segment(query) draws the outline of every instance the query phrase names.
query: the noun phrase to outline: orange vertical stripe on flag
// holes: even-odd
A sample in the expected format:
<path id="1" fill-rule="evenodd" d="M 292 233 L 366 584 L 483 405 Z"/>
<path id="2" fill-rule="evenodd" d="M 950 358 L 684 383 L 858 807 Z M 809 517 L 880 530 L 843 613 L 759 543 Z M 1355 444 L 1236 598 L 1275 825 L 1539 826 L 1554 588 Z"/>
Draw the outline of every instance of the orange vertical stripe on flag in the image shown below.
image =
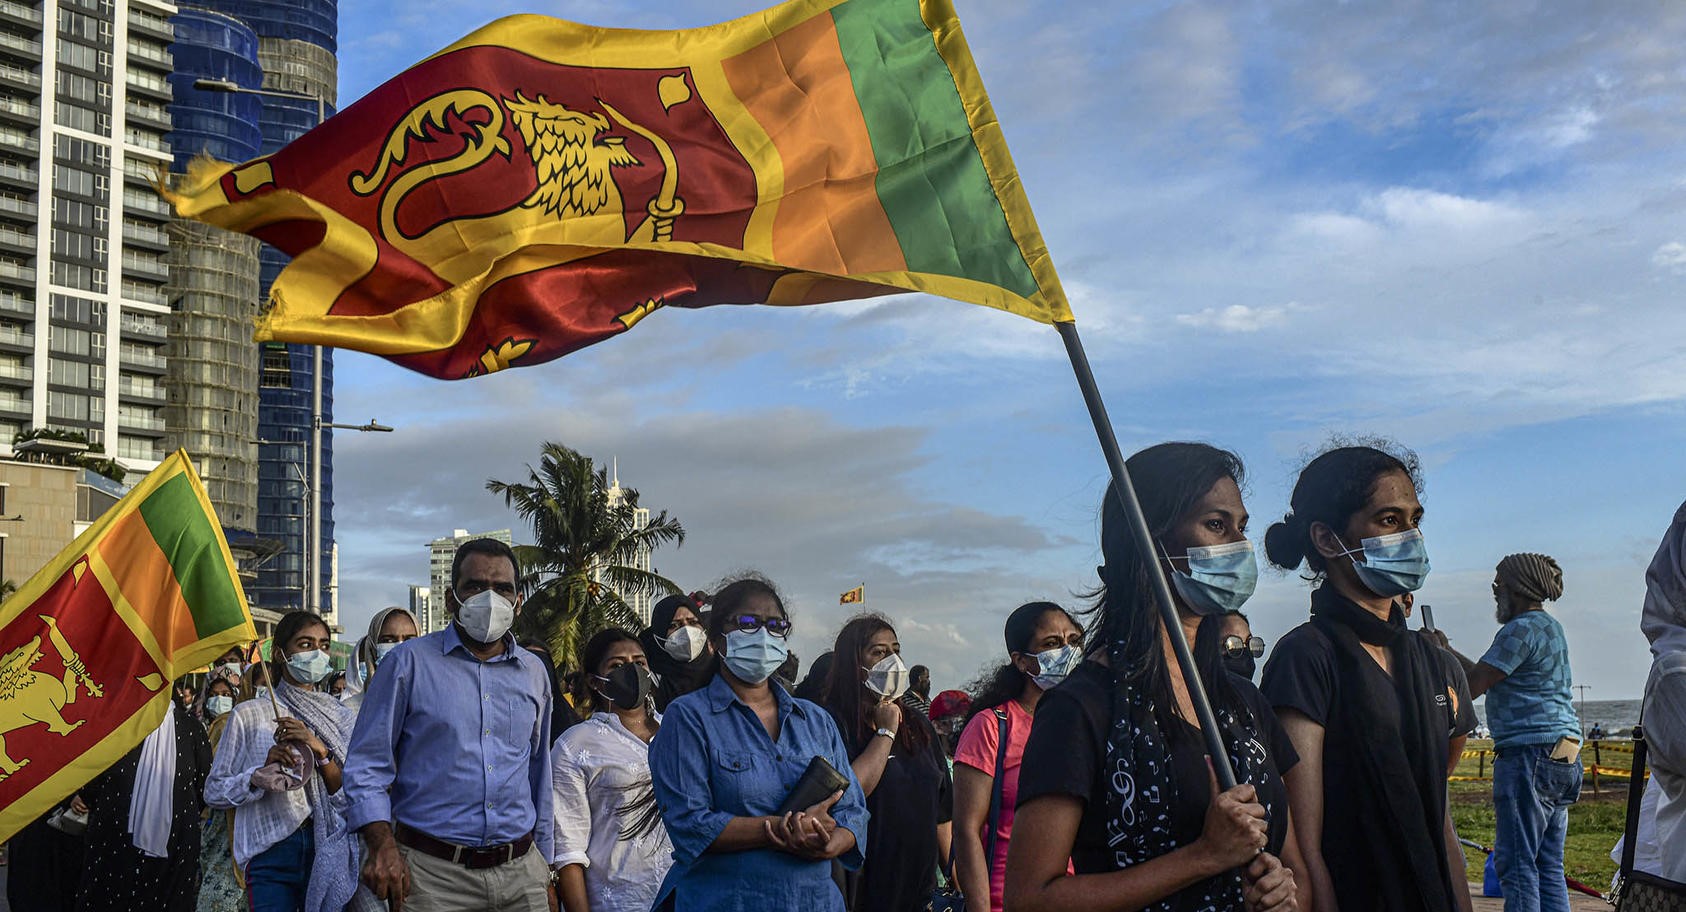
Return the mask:
<path id="1" fill-rule="evenodd" d="M 811 18 L 744 53 L 721 63 L 734 93 L 765 130 L 783 162 L 785 194 L 775 215 L 772 243 L 775 258 L 782 264 L 837 275 L 906 270 L 907 264 L 877 192 L 877 162 L 830 14 Z M 815 155 L 822 148 L 830 154 Z"/>
<path id="2" fill-rule="evenodd" d="M 164 657 L 173 656 L 180 649 L 199 640 L 192 613 L 183 596 L 170 560 L 161 550 L 139 509 L 119 518 L 98 545 L 99 554 L 118 582 L 122 596 L 157 638 Z"/>

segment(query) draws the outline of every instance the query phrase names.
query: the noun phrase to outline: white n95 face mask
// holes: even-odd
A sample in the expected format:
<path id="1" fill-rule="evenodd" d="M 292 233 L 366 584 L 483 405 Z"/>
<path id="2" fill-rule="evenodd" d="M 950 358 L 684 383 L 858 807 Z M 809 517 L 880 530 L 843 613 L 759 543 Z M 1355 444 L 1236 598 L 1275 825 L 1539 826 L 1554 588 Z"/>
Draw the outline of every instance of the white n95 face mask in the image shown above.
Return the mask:
<path id="1" fill-rule="evenodd" d="M 480 643 L 491 643 L 501 639 L 512 626 L 515 615 L 515 607 L 513 603 L 493 590 L 487 589 L 462 602 L 456 616 L 457 622 L 470 638 Z"/>
<path id="2" fill-rule="evenodd" d="M 905 693 L 910 685 L 910 672 L 903 662 L 899 654 L 892 653 L 867 670 L 866 686 L 872 691 L 889 700 L 895 700 Z"/>
<path id="3" fill-rule="evenodd" d="M 706 634 L 700 627 L 685 625 L 676 630 L 669 636 L 660 641 L 665 652 L 680 663 L 689 663 L 699 657 L 707 646 Z"/>

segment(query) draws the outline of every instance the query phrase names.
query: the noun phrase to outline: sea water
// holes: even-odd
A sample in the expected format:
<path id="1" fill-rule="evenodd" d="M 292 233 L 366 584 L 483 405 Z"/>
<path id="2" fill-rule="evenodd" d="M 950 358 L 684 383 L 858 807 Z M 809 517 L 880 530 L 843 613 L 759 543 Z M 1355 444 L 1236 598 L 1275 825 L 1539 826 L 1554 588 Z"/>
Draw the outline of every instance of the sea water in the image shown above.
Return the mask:
<path id="1" fill-rule="evenodd" d="M 1595 724 L 1600 725 L 1611 736 L 1627 736 L 1634 725 L 1638 723 L 1641 705 L 1639 700 L 1590 700 L 1582 702 L 1577 700 L 1575 707 L 1581 718 L 1583 730 L 1588 730 Z M 1475 712 L 1482 723 L 1486 724 L 1486 710 L 1484 699 L 1474 703 Z"/>

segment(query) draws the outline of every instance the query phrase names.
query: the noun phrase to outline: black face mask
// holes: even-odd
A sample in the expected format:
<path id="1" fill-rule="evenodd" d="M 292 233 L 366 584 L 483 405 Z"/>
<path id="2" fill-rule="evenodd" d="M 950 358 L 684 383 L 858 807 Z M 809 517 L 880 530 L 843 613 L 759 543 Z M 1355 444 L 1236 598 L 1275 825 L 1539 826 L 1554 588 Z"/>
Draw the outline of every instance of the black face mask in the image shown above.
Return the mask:
<path id="1" fill-rule="evenodd" d="M 1249 653 L 1244 653 L 1238 656 L 1227 655 L 1221 658 L 1226 670 L 1250 680 L 1254 677 L 1256 666 L 1256 659 Z"/>
<path id="2" fill-rule="evenodd" d="M 629 663 L 613 669 L 607 676 L 593 676 L 600 683 L 597 689 L 599 693 L 620 709 L 631 710 L 643 703 L 651 691 L 653 682 L 649 672 L 644 666 Z"/>

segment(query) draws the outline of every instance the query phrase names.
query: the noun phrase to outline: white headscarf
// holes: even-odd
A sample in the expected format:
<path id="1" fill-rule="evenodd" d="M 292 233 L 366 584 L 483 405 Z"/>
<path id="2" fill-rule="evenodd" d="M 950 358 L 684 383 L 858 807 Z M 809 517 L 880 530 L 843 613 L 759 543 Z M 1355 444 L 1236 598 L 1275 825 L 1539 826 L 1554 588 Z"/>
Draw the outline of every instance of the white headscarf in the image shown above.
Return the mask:
<path id="1" fill-rule="evenodd" d="M 141 748 L 129 810 L 128 828 L 134 846 L 148 857 L 166 858 L 173 815 L 173 792 L 177 758 L 175 705 L 172 700 L 159 727 L 146 737 Z"/>
<path id="2" fill-rule="evenodd" d="M 362 699 L 361 694 L 367 689 L 369 680 L 374 673 L 375 663 L 374 649 L 387 619 L 395 612 L 402 612 L 415 623 L 417 619 L 406 609 L 392 605 L 377 612 L 371 619 L 367 634 L 358 640 L 354 648 L 352 659 L 346 670 L 346 686 L 340 698 L 343 703 L 355 709 L 359 707 Z"/>
<path id="3" fill-rule="evenodd" d="M 1659 660 L 1670 654 L 1686 654 L 1686 502 L 1676 512 L 1671 526 L 1665 534 L 1646 575 L 1647 588 L 1640 627 L 1650 641 L 1653 656 Z"/>

